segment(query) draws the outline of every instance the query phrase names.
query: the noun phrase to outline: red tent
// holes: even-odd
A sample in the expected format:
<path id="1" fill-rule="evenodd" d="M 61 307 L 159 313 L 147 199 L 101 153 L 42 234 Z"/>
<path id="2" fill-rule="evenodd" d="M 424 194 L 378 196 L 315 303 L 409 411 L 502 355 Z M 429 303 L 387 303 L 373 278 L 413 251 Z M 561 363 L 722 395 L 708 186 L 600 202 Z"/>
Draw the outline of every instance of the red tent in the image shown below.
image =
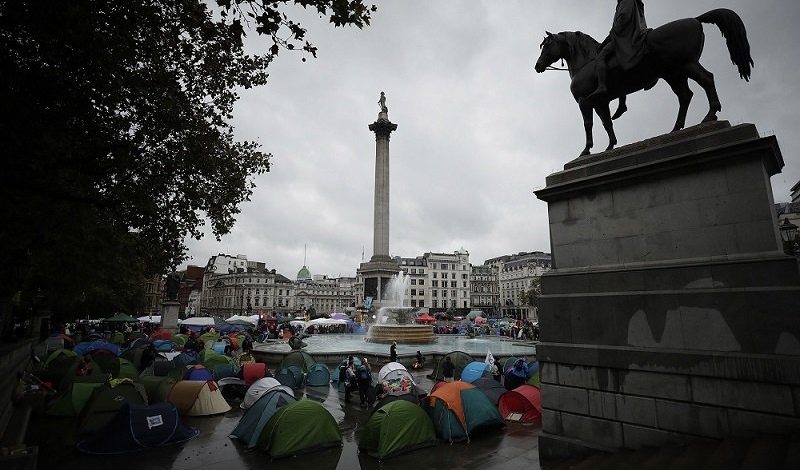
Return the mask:
<path id="1" fill-rule="evenodd" d="M 540 393 L 539 389 L 531 385 L 523 384 L 512 390 L 506 392 L 501 395 L 498 402 L 498 407 L 500 414 L 507 420 L 512 413 L 518 413 L 517 420 L 524 422 L 529 422 L 541 419 L 542 407 Z"/>
<path id="2" fill-rule="evenodd" d="M 426 313 L 425 313 L 421 315 L 417 317 L 416 317 L 415 321 L 418 323 L 431 323 L 436 321 L 436 319 L 428 314 Z"/>

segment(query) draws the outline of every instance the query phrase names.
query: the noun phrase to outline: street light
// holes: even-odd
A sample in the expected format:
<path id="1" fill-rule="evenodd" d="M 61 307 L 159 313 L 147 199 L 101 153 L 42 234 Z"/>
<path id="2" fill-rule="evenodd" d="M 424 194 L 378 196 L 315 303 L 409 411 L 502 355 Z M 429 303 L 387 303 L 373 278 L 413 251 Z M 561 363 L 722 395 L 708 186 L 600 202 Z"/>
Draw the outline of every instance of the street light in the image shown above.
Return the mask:
<path id="1" fill-rule="evenodd" d="M 795 256 L 798 254 L 797 238 L 798 232 L 798 226 L 788 221 L 788 218 L 784 218 L 784 221 L 779 226 L 780 234 L 785 246 L 788 245 L 789 249 L 788 254 Z"/>

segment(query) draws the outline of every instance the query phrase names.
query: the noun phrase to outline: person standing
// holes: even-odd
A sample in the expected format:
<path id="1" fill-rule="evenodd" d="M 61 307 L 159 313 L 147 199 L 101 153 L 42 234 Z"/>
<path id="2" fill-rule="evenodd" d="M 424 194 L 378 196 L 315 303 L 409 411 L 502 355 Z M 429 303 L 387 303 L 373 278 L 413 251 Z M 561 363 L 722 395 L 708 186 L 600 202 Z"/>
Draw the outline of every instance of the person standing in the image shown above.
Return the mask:
<path id="1" fill-rule="evenodd" d="M 371 371 L 368 363 L 366 357 L 362 357 L 361 364 L 358 368 L 357 377 L 358 391 L 359 389 L 360 406 L 365 408 L 368 404 L 368 393 L 372 383 Z"/>
<path id="2" fill-rule="evenodd" d="M 397 362 L 397 354 L 396 350 L 397 346 L 396 342 L 392 342 L 392 344 L 390 347 L 390 362 Z"/>
<path id="3" fill-rule="evenodd" d="M 442 368 L 444 381 L 449 383 L 454 381 L 454 374 L 455 366 L 452 362 L 450 356 L 446 356 L 445 361 Z"/>
<path id="4" fill-rule="evenodd" d="M 351 392 L 357 388 L 356 377 L 354 369 L 354 360 L 353 356 L 349 356 L 347 363 L 343 370 L 344 374 L 344 382 L 345 402 L 351 401 Z M 340 372 L 340 381 L 341 379 L 341 370 Z"/>

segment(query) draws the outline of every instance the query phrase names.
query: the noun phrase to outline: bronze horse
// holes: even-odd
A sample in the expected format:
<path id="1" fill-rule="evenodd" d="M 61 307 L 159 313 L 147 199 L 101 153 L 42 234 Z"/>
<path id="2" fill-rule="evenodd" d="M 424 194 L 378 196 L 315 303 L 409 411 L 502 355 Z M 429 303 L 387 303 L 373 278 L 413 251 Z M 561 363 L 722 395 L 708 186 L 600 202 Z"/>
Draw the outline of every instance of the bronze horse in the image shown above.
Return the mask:
<path id="1" fill-rule="evenodd" d="M 627 94 L 652 87 L 660 78 L 666 81 L 678 98 L 679 105 L 678 116 L 672 131 L 684 128 L 688 107 L 693 94 L 688 85 L 689 78 L 698 83 L 706 93 L 710 108 L 702 122 L 716 120 L 721 107 L 714 82 L 713 74 L 704 68 L 699 62 L 704 43 L 704 35 L 701 23 L 709 23 L 717 25 L 726 41 L 731 60 L 737 67 L 741 78 L 748 82 L 753 64 L 744 24 L 736 13 L 728 9 L 714 9 L 697 17 L 677 20 L 651 30 L 647 34 L 647 53 L 638 65 L 631 70 L 623 71 L 611 62 L 608 73 L 608 93 L 589 97 L 597 86 L 595 67 L 598 42 L 580 31 L 554 34 L 548 32 L 540 47 L 542 52 L 535 66 L 536 73 L 542 72 L 560 58 L 566 61 L 571 79 L 570 89 L 581 110 L 586 137 L 586 145 L 581 155 L 588 154 L 593 145 L 592 128 L 592 111 L 596 112 L 609 136 L 609 144 L 606 150 L 612 150 L 617 142 L 609 109 L 609 101 L 620 97 L 620 107 L 615 114 L 614 119 L 624 112 L 624 98 Z"/>

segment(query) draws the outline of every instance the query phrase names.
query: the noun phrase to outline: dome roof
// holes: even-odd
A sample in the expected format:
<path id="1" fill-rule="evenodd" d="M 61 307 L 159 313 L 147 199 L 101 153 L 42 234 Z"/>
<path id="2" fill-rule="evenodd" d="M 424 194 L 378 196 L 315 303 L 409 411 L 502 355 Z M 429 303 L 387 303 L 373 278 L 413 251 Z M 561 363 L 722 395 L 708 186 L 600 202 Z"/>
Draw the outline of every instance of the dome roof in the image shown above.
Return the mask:
<path id="1" fill-rule="evenodd" d="M 311 273 L 307 266 L 304 265 L 298 272 L 297 276 L 297 280 L 302 280 L 311 279 L 312 277 Z"/>

